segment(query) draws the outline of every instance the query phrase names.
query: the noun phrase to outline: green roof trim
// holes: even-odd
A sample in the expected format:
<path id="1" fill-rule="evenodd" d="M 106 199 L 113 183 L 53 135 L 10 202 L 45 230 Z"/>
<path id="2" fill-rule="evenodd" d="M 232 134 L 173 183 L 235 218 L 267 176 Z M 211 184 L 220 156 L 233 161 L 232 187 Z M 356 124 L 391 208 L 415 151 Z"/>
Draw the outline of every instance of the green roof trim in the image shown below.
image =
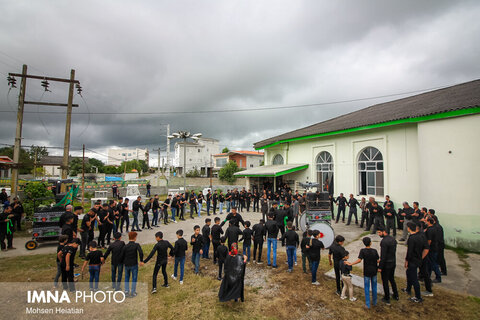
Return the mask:
<path id="1" fill-rule="evenodd" d="M 249 174 L 245 175 L 239 174 L 236 176 L 251 177 L 276 177 L 288 174 L 294 172 L 302 170 L 307 169 L 309 165 L 307 164 L 308 165 L 304 165 L 290 169 L 278 172 L 274 174 Z"/>
<path id="2" fill-rule="evenodd" d="M 353 128 L 334 131 L 311 135 L 304 136 L 282 140 L 260 147 L 254 148 L 257 150 L 266 149 L 283 143 L 301 140 L 311 139 L 316 138 L 340 134 L 350 133 L 360 131 L 371 129 L 379 128 L 401 124 L 414 123 L 460 116 L 475 114 L 480 113 L 480 106 L 473 107 L 457 110 L 417 117 L 396 120 Z"/>

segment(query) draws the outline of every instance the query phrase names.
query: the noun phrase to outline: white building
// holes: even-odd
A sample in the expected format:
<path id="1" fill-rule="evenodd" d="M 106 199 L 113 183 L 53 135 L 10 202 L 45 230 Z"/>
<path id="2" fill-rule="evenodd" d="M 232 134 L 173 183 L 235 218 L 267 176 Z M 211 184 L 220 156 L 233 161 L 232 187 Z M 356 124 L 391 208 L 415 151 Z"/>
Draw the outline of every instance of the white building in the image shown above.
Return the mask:
<path id="1" fill-rule="evenodd" d="M 210 170 L 214 165 L 212 155 L 219 153 L 219 141 L 211 138 L 199 138 L 197 142 L 186 142 L 186 171 L 187 173 L 196 169 L 203 175 L 208 175 Z M 173 162 L 177 175 L 182 175 L 184 166 L 184 142 L 181 141 L 176 142 L 174 147 L 175 151 Z"/>
<path id="2" fill-rule="evenodd" d="M 226 153 L 214 154 L 213 159 L 214 171 L 219 171 L 223 167 L 230 161 L 235 161 L 240 169 L 247 169 L 257 167 L 262 165 L 263 161 L 264 153 L 256 151 L 234 150 Z"/>
<path id="3" fill-rule="evenodd" d="M 298 189 L 298 182 L 312 181 L 320 183 L 322 189 L 337 195 L 341 192 L 347 195 L 353 193 L 357 198 L 374 196 L 380 203 L 388 193 L 398 209 L 403 201 L 419 201 L 420 207 L 434 208 L 445 231 L 445 239 L 448 244 L 480 251 L 480 207 L 475 205 L 480 177 L 480 79 L 455 86 L 373 106 L 255 143 L 254 147 L 265 152 L 265 166 L 241 171 L 235 175 L 249 177 L 247 184 L 259 185 L 260 190 L 265 183 L 278 184 L 286 182 Z"/>
<path id="4" fill-rule="evenodd" d="M 149 160 L 149 156 L 148 149 L 133 148 L 127 149 L 129 148 L 109 148 L 107 151 L 108 158 L 107 161 L 107 165 L 120 166 L 123 161 L 140 160 L 144 160 L 148 164 Z"/>

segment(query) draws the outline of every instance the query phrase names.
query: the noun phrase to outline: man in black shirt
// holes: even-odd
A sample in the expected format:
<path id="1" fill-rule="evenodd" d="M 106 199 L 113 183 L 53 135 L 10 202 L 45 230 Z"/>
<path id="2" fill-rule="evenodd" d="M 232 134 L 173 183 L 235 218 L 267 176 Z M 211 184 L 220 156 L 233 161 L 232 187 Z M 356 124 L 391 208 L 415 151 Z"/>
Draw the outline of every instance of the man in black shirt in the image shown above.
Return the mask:
<path id="1" fill-rule="evenodd" d="M 188 245 L 186 241 L 183 237 L 183 230 L 177 230 L 176 234 L 177 238 L 177 240 L 174 245 L 173 254 L 175 258 L 174 270 L 174 274 L 172 276 L 173 280 L 177 280 L 177 275 L 178 267 L 180 264 L 180 281 L 179 281 L 181 285 L 183 284 L 184 270 L 185 259 L 186 253 L 185 253 L 188 249 Z"/>
<path id="2" fill-rule="evenodd" d="M 403 224 L 403 233 L 402 238 L 398 241 L 406 241 L 406 240 L 408 236 L 408 231 L 407 226 L 408 222 L 412 221 L 412 215 L 414 211 L 413 210 L 409 205 L 408 202 L 404 202 L 403 205 L 403 209 L 399 209 L 400 222 Z"/>
<path id="3" fill-rule="evenodd" d="M 392 288 L 393 293 L 393 297 L 395 300 L 399 300 L 398 289 L 395 280 L 396 255 L 397 241 L 391 236 L 386 232 L 385 228 L 381 227 L 377 229 L 377 233 L 382 239 L 380 243 L 381 252 L 380 253 L 380 260 L 378 268 L 378 271 L 381 272 L 381 276 L 384 290 L 384 298 L 381 300 L 388 305 L 390 304 L 390 300 L 389 281 Z"/>
<path id="4" fill-rule="evenodd" d="M 268 213 L 268 201 L 267 196 L 265 193 L 260 200 L 260 208 L 262 215 L 262 219 L 265 220 Z"/>
<path id="5" fill-rule="evenodd" d="M 283 236 L 285 232 L 286 221 L 288 218 L 286 215 L 287 213 L 285 209 L 284 208 L 283 204 L 280 204 L 278 209 L 275 211 L 275 220 L 279 229 L 281 236 Z M 284 241 L 282 241 L 282 246 L 284 246 Z"/>
<path id="6" fill-rule="evenodd" d="M 100 248 L 105 247 L 106 227 L 106 223 L 109 215 L 107 203 L 104 203 L 98 212 L 98 227 L 99 231 L 98 240 L 98 245 Z"/>
<path id="7" fill-rule="evenodd" d="M 197 200 L 194 192 L 192 191 L 189 196 L 190 212 L 190 218 L 193 219 L 195 218 L 193 216 L 194 210 L 198 215 Z"/>
<path id="8" fill-rule="evenodd" d="M 59 219 L 59 225 L 61 229 L 67 220 L 65 219 L 73 214 L 72 212 L 73 206 L 71 205 L 67 205 L 65 208 L 65 212 L 63 213 L 62 214 Z"/>
<path id="9" fill-rule="evenodd" d="M 234 206 L 231 210 L 231 212 L 227 215 L 225 219 L 221 224 L 222 227 L 228 221 L 232 223 L 234 225 L 238 227 L 239 227 L 240 222 L 244 227 L 244 221 L 242 217 L 238 212 L 237 214 L 237 210 Z"/>
<path id="10" fill-rule="evenodd" d="M 435 225 L 435 221 L 432 217 L 428 217 L 425 222 L 426 222 L 427 228 L 425 232 L 430 249 L 427 257 L 428 259 L 428 267 L 427 272 L 429 279 L 433 270 L 436 276 L 435 280 L 432 281 L 435 283 L 441 283 L 441 274 L 437 260 L 438 259 L 439 243 L 439 234 L 438 229 Z"/>
<path id="11" fill-rule="evenodd" d="M 346 225 L 350 225 L 352 217 L 353 214 L 355 217 L 355 224 L 358 224 L 357 210 L 357 206 L 360 206 L 359 202 L 354 198 L 353 194 L 350 194 L 348 204 L 349 210 L 349 214 L 348 218 L 347 223 Z"/>
<path id="12" fill-rule="evenodd" d="M 162 213 L 163 211 L 164 224 L 167 225 L 168 223 L 168 208 L 171 207 L 172 196 L 170 193 L 167 198 L 163 203 L 162 206 L 163 208 Z M 173 217 L 173 214 L 172 215 Z"/>
<path id="13" fill-rule="evenodd" d="M 379 206 L 377 202 L 373 202 L 371 210 L 371 214 L 373 214 L 373 229 L 371 233 L 371 234 L 375 234 L 378 227 L 382 226 L 383 228 L 384 224 L 384 215 L 383 210 L 381 206 Z"/>
<path id="14" fill-rule="evenodd" d="M 216 211 L 218 199 L 218 194 L 216 189 L 212 196 L 212 207 L 213 215 L 216 215 Z M 215 252 L 214 254 L 216 254 Z"/>
<path id="15" fill-rule="evenodd" d="M 262 259 L 261 259 L 264 240 L 265 240 L 266 231 L 265 226 L 265 222 L 262 218 L 259 223 L 254 225 L 252 229 L 253 235 L 254 246 L 253 251 L 253 262 L 257 261 L 257 264 L 262 264 Z M 258 260 L 257 257 L 257 249 L 258 251 Z"/>
<path id="16" fill-rule="evenodd" d="M 249 212 L 252 198 L 252 194 L 250 190 L 248 190 L 248 192 L 246 194 L 246 208 L 247 212 Z M 252 210 L 255 211 L 255 209 Z"/>
<path id="17" fill-rule="evenodd" d="M 225 199 L 224 194 L 223 196 L 223 191 L 220 191 L 220 193 L 218 197 L 219 205 L 219 214 L 223 214 L 223 210 Z"/>
<path id="18" fill-rule="evenodd" d="M 202 250 L 203 250 L 202 257 L 202 258 L 206 259 L 210 259 L 209 255 L 209 251 L 211 235 L 210 236 L 211 229 L 210 231 L 211 220 L 210 218 L 206 218 L 205 220 L 205 224 L 202 229 L 202 233 L 204 244 Z"/>
<path id="19" fill-rule="evenodd" d="M 74 260 L 78 246 L 79 239 L 74 239 L 71 243 L 67 243 L 62 249 L 59 253 L 58 256 L 61 262 L 62 276 L 62 284 L 64 290 L 70 290 L 70 292 L 75 292 L 74 272 L 74 268 L 75 264 Z"/>
<path id="20" fill-rule="evenodd" d="M 129 242 L 125 246 L 122 252 L 122 259 L 125 269 L 125 292 L 124 290 L 126 296 L 134 297 L 138 294 L 136 292 L 136 288 L 138 273 L 138 265 L 143 266 L 143 251 L 140 245 L 135 242 L 137 237 L 137 232 L 132 231 L 128 233 L 129 238 Z M 132 276 L 132 282 L 131 291 L 129 286 L 130 278 Z"/>
<path id="21" fill-rule="evenodd" d="M 24 214 L 24 210 L 23 206 L 17 196 L 16 198 L 15 196 L 13 206 L 12 204 L 13 209 L 12 213 L 14 214 L 14 218 L 12 220 L 14 226 L 14 230 L 22 231 L 21 230 L 21 221 L 22 217 Z"/>
<path id="22" fill-rule="evenodd" d="M 151 197 L 144 207 L 142 211 L 143 214 L 142 215 L 143 220 L 142 221 L 142 229 L 145 229 L 145 224 L 149 230 L 150 229 L 151 229 L 149 220 L 148 213 L 150 210 L 153 210 L 153 205 L 154 199 L 152 198 Z M 152 221 L 152 227 L 153 225 L 153 219 Z"/>
<path id="23" fill-rule="evenodd" d="M 273 268 L 277 268 L 276 258 L 277 256 L 277 240 L 279 229 L 277 223 L 273 220 L 274 216 L 270 214 L 269 213 L 268 218 L 268 219 L 265 225 L 265 226 L 267 233 L 267 265 L 270 266 L 272 265 Z M 273 259 L 272 264 L 270 263 L 271 251 L 273 251 Z"/>
<path id="24" fill-rule="evenodd" d="M 243 255 L 248 257 L 247 258 L 247 262 L 250 262 L 250 253 L 252 237 L 253 232 L 251 228 L 250 230 L 250 225 L 251 225 L 250 221 L 245 221 L 245 229 L 243 230 L 242 237 L 239 241 L 239 242 L 243 241 Z"/>
<path id="25" fill-rule="evenodd" d="M 143 205 L 142 205 L 140 196 L 138 196 L 136 200 L 133 202 L 132 207 L 133 222 L 132 223 L 132 231 L 143 231 L 139 229 L 138 216 L 139 210 L 145 211 L 144 210 Z M 135 228 L 136 226 L 136 230 Z"/>
<path id="26" fill-rule="evenodd" d="M 407 241 L 407 252 L 405 260 L 405 264 L 407 279 L 407 287 L 401 290 L 411 295 L 411 289 L 413 285 L 415 293 L 415 297 L 411 297 L 411 301 L 419 303 L 423 301 L 421 297 L 420 287 L 417 273 L 422 264 L 423 259 L 427 256 L 429 249 L 428 243 L 425 236 L 419 233 L 417 229 L 417 225 L 413 222 L 409 221 L 406 225 L 408 231 L 410 235 Z"/>
<path id="27" fill-rule="evenodd" d="M 287 226 L 288 231 L 286 231 L 284 235 L 281 238 L 281 242 L 285 241 L 286 243 L 287 256 L 288 268 L 288 272 L 292 272 L 293 270 L 293 266 L 296 254 L 296 249 L 297 249 L 300 242 L 299 239 L 298 235 L 293 229 L 293 225 L 292 221 L 288 221 Z"/>
<path id="28" fill-rule="evenodd" d="M 219 272 L 218 275 L 217 280 L 222 280 L 222 272 L 223 266 L 228 255 L 228 248 L 224 245 L 225 243 L 225 239 L 223 238 L 221 239 L 221 243 L 217 248 L 217 252 L 216 252 L 218 259 Z"/>
<path id="29" fill-rule="evenodd" d="M 445 276 L 447 275 L 447 271 L 446 262 L 444 255 L 445 245 L 444 236 L 444 232 L 443 228 L 440 224 L 436 215 L 435 214 L 435 210 L 433 209 L 429 209 L 428 212 L 429 215 L 434 218 L 435 222 L 435 227 L 437 228 L 438 248 L 438 261 L 439 267 L 441 271 L 441 274 Z"/>
<path id="30" fill-rule="evenodd" d="M 340 296 L 343 286 L 342 282 L 341 284 L 339 263 L 345 255 L 346 251 L 343 246 L 345 239 L 342 235 L 337 235 L 334 242 L 329 249 L 329 262 L 331 267 L 333 265 L 335 273 L 337 290 L 336 294 Z M 332 262 L 333 257 L 333 263 Z"/>
<path id="31" fill-rule="evenodd" d="M 153 217 L 152 218 L 152 226 L 158 227 L 158 221 L 159 215 L 158 217 L 160 205 L 159 202 L 159 198 L 157 194 L 155 194 L 152 206 Z"/>
<path id="32" fill-rule="evenodd" d="M 338 205 L 338 210 L 337 214 L 336 223 L 338 223 L 339 222 L 340 214 L 343 213 L 342 220 L 342 222 L 345 222 L 345 210 L 347 202 L 347 200 L 343 195 L 343 193 L 340 193 L 340 196 L 335 199 L 334 200 L 335 204 Z"/>
<path id="33" fill-rule="evenodd" d="M 124 265 L 123 266 L 122 255 L 123 249 L 125 245 L 124 241 L 121 240 L 121 233 L 117 231 L 114 235 L 115 241 L 109 245 L 105 253 L 104 257 L 105 261 L 111 252 L 112 256 L 111 261 L 111 270 L 112 288 L 117 291 L 121 291 L 121 283 Z"/>
<path id="34" fill-rule="evenodd" d="M 144 261 L 145 264 L 152 258 L 155 253 L 157 253 L 157 258 L 153 273 L 152 287 L 153 287 L 151 294 L 157 293 L 157 275 L 161 267 L 164 280 L 162 287 L 168 288 L 169 287 L 168 283 L 168 279 L 167 275 L 166 270 L 169 254 L 172 255 L 174 249 L 172 245 L 167 241 L 163 239 L 163 233 L 158 231 L 155 235 L 157 242 L 148 256 Z M 167 253 L 168 249 L 170 249 L 170 254 Z"/>
<path id="35" fill-rule="evenodd" d="M 85 257 L 85 253 L 86 245 L 91 241 L 94 239 L 94 227 L 95 221 L 97 218 L 97 216 L 93 210 L 88 210 L 90 211 L 86 214 L 85 214 L 82 220 L 80 231 L 81 239 L 80 253 L 79 257 L 83 258 Z"/>
<path id="36" fill-rule="evenodd" d="M 70 243 L 72 243 L 74 236 L 72 225 L 74 219 L 72 213 L 70 213 L 70 215 L 65 218 L 64 218 L 65 223 L 63 224 L 61 233 L 62 235 L 66 235 L 68 238 L 67 242 Z"/>
<path id="37" fill-rule="evenodd" d="M 129 208 L 129 199 L 127 198 L 125 198 L 124 203 L 120 202 L 121 204 L 121 219 L 122 219 L 120 227 L 120 232 L 123 233 L 123 226 L 125 223 L 126 228 L 126 232 L 128 233 L 129 223 L 129 212 L 131 212 L 131 210 Z"/>
<path id="38" fill-rule="evenodd" d="M 221 235 L 224 233 L 221 226 L 220 225 L 220 219 L 219 217 L 215 217 L 214 222 L 214 224 L 211 229 L 211 236 L 214 254 L 213 261 L 214 264 L 218 263 L 217 262 L 217 248 L 220 244 L 221 240 Z"/>
<path id="39" fill-rule="evenodd" d="M 212 198 L 212 194 L 210 189 L 209 188 L 206 196 L 206 205 L 207 215 L 210 216 L 210 210 Z"/>
<path id="40" fill-rule="evenodd" d="M 253 211 L 255 212 L 259 212 L 259 206 L 260 196 L 257 190 L 254 190 L 253 195 Z"/>
<path id="41" fill-rule="evenodd" d="M 15 249 L 13 246 L 13 225 L 10 219 L 14 218 L 13 209 L 12 205 L 7 205 L 4 209 L 2 213 L 0 213 L 0 242 L 2 251 L 6 251 L 9 249 Z M 5 237 L 7 240 L 7 246 L 5 246 Z"/>
<path id="42" fill-rule="evenodd" d="M 395 238 L 396 234 L 396 226 L 395 228 L 396 216 L 397 216 L 395 211 L 391 205 L 390 203 L 386 203 L 384 210 L 384 214 L 386 219 L 386 230 L 387 234 L 390 234 L 390 230 L 394 231 L 393 232 L 393 235 Z M 377 229 L 378 231 L 378 226 Z"/>

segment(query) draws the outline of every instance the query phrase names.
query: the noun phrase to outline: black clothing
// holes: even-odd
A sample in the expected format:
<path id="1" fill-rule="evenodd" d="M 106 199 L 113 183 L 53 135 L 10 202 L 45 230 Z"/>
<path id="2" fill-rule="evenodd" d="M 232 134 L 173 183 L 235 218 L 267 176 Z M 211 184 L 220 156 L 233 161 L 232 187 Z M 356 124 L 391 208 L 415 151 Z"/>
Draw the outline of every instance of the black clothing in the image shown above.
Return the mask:
<path id="1" fill-rule="evenodd" d="M 339 196 L 333 201 L 337 204 L 338 203 L 339 208 L 345 208 L 345 207 L 347 203 L 347 199 L 344 197 Z"/>
<path id="2" fill-rule="evenodd" d="M 191 237 L 191 242 L 190 243 L 193 247 L 193 253 L 199 253 L 199 252 L 203 247 L 204 243 L 203 241 L 203 237 L 201 234 L 195 235 L 194 233 Z M 195 239 L 194 243 L 192 240 Z"/>
<path id="3" fill-rule="evenodd" d="M 67 235 L 68 237 L 67 243 L 71 243 L 73 239 L 73 229 L 71 224 L 64 224 L 62 227 L 61 235 Z"/>
<path id="4" fill-rule="evenodd" d="M 204 225 L 202 229 L 202 233 L 203 239 L 205 244 L 210 242 L 210 234 L 211 230 L 209 225 Z"/>
<path id="5" fill-rule="evenodd" d="M 267 233 L 267 237 L 270 238 L 277 238 L 278 236 L 279 228 L 277 224 L 274 220 L 268 220 L 265 225 L 265 226 Z"/>
<path id="6" fill-rule="evenodd" d="M 142 212 L 144 210 L 143 206 L 139 200 L 135 200 L 132 204 L 132 209 L 134 212 L 138 212 L 141 208 Z"/>
<path id="7" fill-rule="evenodd" d="M 343 276 L 349 276 L 352 270 L 352 266 L 348 265 L 345 264 L 345 260 L 342 259 L 339 263 L 339 268 Z"/>
<path id="8" fill-rule="evenodd" d="M 313 238 L 312 238 L 309 245 L 310 247 L 308 250 L 308 257 L 309 257 L 311 261 L 320 261 L 320 252 L 323 247 L 324 249 L 324 245 L 323 242 L 317 239 Z"/>
<path id="9" fill-rule="evenodd" d="M 298 247 L 300 240 L 299 242 L 299 237 L 297 233 L 296 232 L 292 230 L 289 230 L 285 232 L 281 239 L 282 243 L 284 241 L 286 242 L 286 246 L 293 246 Z"/>
<path id="10" fill-rule="evenodd" d="M 387 268 L 395 267 L 396 263 L 396 253 L 397 241 L 391 236 L 387 235 L 381 240 L 380 245 L 381 250 L 380 255 L 380 260 L 378 268 L 382 270 L 386 268 Z"/>
<path id="11" fill-rule="evenodd" d="M 166 264 L 168 260 L 168 256 L 169 254 L 167 252 L 169 248 L 170 250 L 170 256 L 171 255 L 174 248 L 173 247 L 167 240 L 159 240 L 157 242 L 148 256 L 144 261 L 146 263 L 152 258 L 155 253 L 156 252 L 157 252 L 157 256 L 156 265 L 159 265 Z"/>
<path id="12" fill-rule="evenodd" d="M 135 266 L 138 265 L 138 258 L 139 256 L 141 262 L 143 262 L 143 251 L 140 245 L 137 243 L 133 241 L 129 241 L 129 243 L 125 245 L 123 250 L 122 257 L 123 264 L 127 267 L 131 266 Z"/>
<path id="13" fill-rule="evenodd" d="M 221 284 L 218 295 L 220 302 L 225 302 L 231 300 L 235 300 L 240 298 L 243 303 L 244 299 L 244 284 L 245 266 L 242 255 L 239 254 L 235 256 L 228 256 L 225 262 L 225 276 Z"/>
<path id="14" fill-rule="evenodd" d="M 228 254 L 228 249 L 225 245 L 221 244 L 217 247 L 217 253 L 218 261 L 220 262 L 224 262 Z"/>
<path id="15" fill-rule="evenodd" d="M 214 224 L 211 229 L 212 242 L 218 241 L 219 243 L 220 241 L 221 236 L 224 232 L 220 225 Z"/>
<path id="16" fill-rule="evenodd" d="M 335 242 L 333 242 L 329 249 L 329 255 L 332 255 L 333 259 L 333 265 L 339 267 L 339 261 L 342 260 L 343 257 L 346 251 L 344 247 Z"/>
<path id="17" fill-rule="evenodd" d="M 307 257 L 309 253 L 309 249 L 305 247 L 308 245 L 310 245 L 310 242 L 311 238 L 304 236 L 301 241 L 300 246 L 302 254 L 307 255 Z"/>
<path id="18" fill-rule="evenodd" d="M 87 255 L 85 261 L 86 259 L 89 263 L 89 265 L 97 265 L 101 264 L 101 259 L 103 256 L 103 254 L 101 250 L 96 250 L 94 251 L 90 251 Z"/>
<path id="19" fill-rule="evenodd" d="M 175 257 L 184 257 L 186 254 L 187 249 L 188 251 L 188 245 L 186 240 L 182 238 L 181 238 L 176 241 L 174 246 L 173 253 Z"/>
<path id="20" fill-rule="evenodd" d="M 252 233 L 255 241 L 259 240 L 258 241 L 263 240 L 266 234 L 266 229 L 264 224 L 258 223 L 259 224 L 255 224 L 252 228 Z"/>
<path id="21" fill-rule="evenodd" d="M 364 265 L 364 269 L 363 272 L 365 277 L 372 277 L 376 275 L 377 275 L 377 262 L 379 258 L 379 256 L 377 250 L 372 248 L 362 248 L 359 253 L 359 254 L 358 258 L 363 260 Z"/>
<path id="22" fill-rule="evenodd" d="M 112 255 L 111 260 L 111 264 L 114 265 L 118 265 L 123 263 L 122 258 L 123 249 L 125 245 L 124 241 L 119 240 L 115 240 L 114 242 L 110 244 L 105 253 L 104 257 L 105 261 L 111 252 Z"/>
<path id="23" fill-rule="evenodd" d="M 242 241 L 243 239 L 243 246 L 245 247 L 249 247 L 251 246 L 253 230 L 249 228 L 245 228 L 243 231 L 243 235 L 241 239 L 238 241 Z"/>
<path id="24" fill-rule="evenodd" d="M 233 213 L 229 213 L 226 217 L 224 221 L 222 222 L 220 226 L 223 227 L 227 220 L 228 221 L 233 222 L 231 223 L 237 227 L 239 227 L 239 223 L 241 223 L 244 227 L 244 221 L 242 217 L 239 213 L 236 213 L 236 215 L 233 215 Z"/>
<path id="25" fill-rule="evenodd" d="M 228 227 L 225 232 L 225 239 L 227 240 L 228 244 L 228 248 L 231 248 L 231 245 L 234 243 L 238 243 L 238 240 L 239 236 L 243 234 L 242 232 L 237 226 L 233 225 L 229 227 Z"/>
<path id="26" fill-rule="evenodd" d="M 410 235 L 407 241 L 407 247 L 408 245 L 406 259 L 410 268 L 410 266 L 420 267 L 422 264 L 422 254 L 424 249 L 430 249 L 426 238 L 424 234 L 419 232 Z"/>
<path id="27" fill-rule="evenodd" d="M 429 253 L 430 252 L 431 252 L 435 253 L 438 252 L 438 230 L 433 224 L 432 226 L 427 228 L 425 232 L 425 234 L 427 238 L 428 241 L 431 241 L 429 245 L 430 249 Z"/>

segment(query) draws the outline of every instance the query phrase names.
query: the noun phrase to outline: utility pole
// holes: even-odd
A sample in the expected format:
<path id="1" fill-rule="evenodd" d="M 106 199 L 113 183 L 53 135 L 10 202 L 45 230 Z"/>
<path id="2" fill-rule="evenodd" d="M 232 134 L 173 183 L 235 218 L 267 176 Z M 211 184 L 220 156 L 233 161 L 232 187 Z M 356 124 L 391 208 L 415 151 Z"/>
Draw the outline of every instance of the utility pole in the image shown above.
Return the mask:
<path id="1" fill-rule="evenodd" d="M 212 162 L 212 155 L 210 155 L 210 175 L 209 173 L 210 179 L 210 189 L 212 189 L 212 173 L 213 169 Z"/>
<path id="2" fill-rule="evenodd" d="M 82 163 L 82 207 L 84 204 L 84 199 L 85 181 L 85 144 L 83 144 L 83 148 Z"/>
<path id="3" fill-rule="evenodd" d="M 187 150 L 186 145 L 186 141 L 187 137 L 184 137 L 184 155 L 183 170 L 184 186 L 184 190 L 182 191 L 186 192 L 186 152 Z"/>
<path id="4" fill-rule="evenodd" d="M 17 196 L 18 185 L 19 161 L 21 146 L 24 106 L 26 90 L 26 85 L 27 65 L 23 65 L 22 72 L 22 79 L 20 88 L 19 93 L 19 97 L 17 115 L 17 123 L 15 140 L 13 158 L 13 166 L 11 180 L 11 193 L 12 199 Z"/>
<path id="5" fill-rule="evenodd" d="M 64 150 L 62 166 L 62 180 L 67 178 L 68 174 L 69 154 L 70 141 L 71 125 L 72 109 L 74 90 L 75 72 L 76 71 L 72 69 L 71 71 L 69 88 L 68 103 L 67 109 L 66 124 L 64 144 Z M 61 185 L 61 192 L 64 193 L 67 186 L 63 183 Z"/>
<path id="6" fill-rule="evenodd" d="M 170 176 L 170 168 L 169 164 L 170 150 L 170 140 L 171 139 L 167 138 L 167 142 L 166 159 L 166 173 L 167 181 Z M 170 136 L 170 124 L 167 124 L 167 137 Z"/>
<path id="7" fill-rule="evenodd" d="M 39 150 L 35 149 L 34 158 L 34 170 L 33 172 L 34 180 L 36 180 L 36 175 L 37 161 L 37 157 L 38 151 Z"/>
<path id="8" fill-rule="evenodd" d="M 71 117 L 72 113 L 72 107 L 78 107 L 78 104 L 73 104 L 73 92 L 75 84 L 79 93 L 82 91 L 79 80 L 74 80 L 75 75 L 75 71 L 71 69 L 71 74 L 70 79 L 32 75 L 27 74 L 27 65 L 23 65 L 22 72 L 21 74 L 15 73 L 9 73 L 9 80 L 18 77 L 22 78 L 19 93 L 19 98 L 17 114 L 17 124 L 14 148 L 13 163 L 11 183 L 11 193 L 14 198 L 17 194 L 18 188 L 18 170 L 20 166 L 19 160 L 20 156 L 22 133 L 24 106 L 26 104 L 30 104 L 46 106 L 52 106 L 67 107 L 67 114 L 64 147 L 64 155 L 62 165 L 62 179 L 66 179 L 68 170 L 68 160 L 70 140 Z M 70 83 L 68 100 L 68 104 L 62 103 L 43 102 L 33 101 L 25 101 L 26 91 L 26 82 L 27 78 L 30 79 L 42 80 L 42 86 L 48 91 L 49 81 Z M 65 187 L 62 183 L 62 192 L 65 192 Z"/>

